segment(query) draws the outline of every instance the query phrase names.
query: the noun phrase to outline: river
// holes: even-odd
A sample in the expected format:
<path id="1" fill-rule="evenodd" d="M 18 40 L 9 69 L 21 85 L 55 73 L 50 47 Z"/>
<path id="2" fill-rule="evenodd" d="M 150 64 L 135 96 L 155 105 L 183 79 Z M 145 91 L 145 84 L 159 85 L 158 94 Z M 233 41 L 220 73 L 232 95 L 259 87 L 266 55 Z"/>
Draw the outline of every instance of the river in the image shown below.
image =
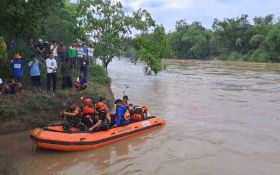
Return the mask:
<path id="1" fill-rule="evenodd" d="M 151 108 L 151 113 L 161 117 L 167 121 L 167 125 L 160 130 L 115 143 L 98 149 L 79 152 L 68 153 L 39 150 L 32 152 L 30 148 L 32 144 L 29 138 L 28 132 L 4 136 L 1 136 L 0 143 L 2 154 L 9 155 L 14 163 L 11 167 L 18 171 L 10 171 L 16 174 L 104 174 L 155 174 L 222 175 L 226 174 L 243 175 L 251 174 L 258 175 L 279 175 L 280 169 L 280 64 L 264 64 L 237 62 L 207 61 L 189 61 L 171 60 L 165 61 L 168 65 L 167 70 L 156 76 L 144 76 L 144 69 L 142 64 L 134 65 L 125 60 L 114 60 L 109 67 L 109 73 L 113 81 L 112 88 L 116 97 L 121 97 L 125 92 L 130 98 L 130 102 L 134 104 L 148 104 Z"/>

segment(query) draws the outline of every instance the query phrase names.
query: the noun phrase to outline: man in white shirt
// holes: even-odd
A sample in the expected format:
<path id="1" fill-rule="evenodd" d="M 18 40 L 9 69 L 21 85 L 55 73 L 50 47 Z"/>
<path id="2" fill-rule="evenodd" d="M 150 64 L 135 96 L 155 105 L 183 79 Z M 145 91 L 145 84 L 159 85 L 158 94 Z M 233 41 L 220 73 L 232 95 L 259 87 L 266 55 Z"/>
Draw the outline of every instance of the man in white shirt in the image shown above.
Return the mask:
<path id="1" fill-rule="evenodd" d="M 81 60 L 82 61 L 84 54 L 84 50 L 81 45 L 82 44 L 78 44 L 78 47 L 76 48 L 77 52 L 77 58 L 78 56 L 77 64 L 76 65 L 80 65 Z M 78 68 L 79 66 L 76 67 Z"/>
<path id="2" fill-rule="evenodd" d="M 94 54 L 94 50 L 91 45 L 89 48 L 88 46 L 88 57 L 91 65 L 96 64 L 96 61 L 93 54 Z"/>
<path id="3" fill-rule="evenodd" d="M 57 62 L 52 53 L 50 53 L 49 56 L 50 57 L 46 59 L 47 75 L 47 88 L 49 92 L 50 90 L 51 81 L 52 79 L 53 91 L 54 93 L 56 90 L 56 86 L 57 78 L 56 74 L 57 68 Z"/>
<path id="4" fill-rule="evenodd" d="M 58 58 L 58 46 L 56 41 L 53 41 L 53 42 L 50 47 L 50 51 L 53 55 L 56 60 L 59 61 Z"/>
<path id="5" fill-rule="evenodd" d="M 3 82 L 1 78 L 0 79 L 0 95 L 2 92 L 2 88 Z"/>

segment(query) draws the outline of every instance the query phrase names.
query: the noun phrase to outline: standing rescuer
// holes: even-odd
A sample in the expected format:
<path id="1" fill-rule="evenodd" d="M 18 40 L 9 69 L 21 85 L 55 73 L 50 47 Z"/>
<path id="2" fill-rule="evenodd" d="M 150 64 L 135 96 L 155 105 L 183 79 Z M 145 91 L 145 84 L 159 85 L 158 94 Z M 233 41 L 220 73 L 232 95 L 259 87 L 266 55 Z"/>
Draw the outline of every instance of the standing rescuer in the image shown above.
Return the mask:
<path id="1" fill-rule="evenodd" d="M 129 98 L 127 95 L 124 95 L 122 101 L 124 105 L 128 106 L 128 102 Z"/>

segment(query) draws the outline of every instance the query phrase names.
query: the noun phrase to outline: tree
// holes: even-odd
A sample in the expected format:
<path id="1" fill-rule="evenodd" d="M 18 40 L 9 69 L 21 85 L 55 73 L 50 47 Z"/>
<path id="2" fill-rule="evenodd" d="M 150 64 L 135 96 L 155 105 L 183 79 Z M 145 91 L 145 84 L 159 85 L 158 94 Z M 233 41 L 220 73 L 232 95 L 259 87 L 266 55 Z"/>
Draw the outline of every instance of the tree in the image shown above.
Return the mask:
<path id="1" fill-rule="evenodd" d="M 41 34 L 50 40 L 63 41 L 66 43 L 70 43 L 74 40 L 80 39 L 81 40 L 86 41 L 87 39 L 85 36 L 85 34 L 82 29 L 78 27 L 77 10 L 78 4 L 76 3 L 65 2 L 63 8 L 58 8 L 54 9 L 52 13 L 49 14 L 40 26 Z"/>
<path id="2" fill-rule="evenodd" d="M 147 34 L 143 34 L 139 36 L 134 39 L 134 46 L 137 52 L 136 53 L 137 58 L 140 59 L 146 63 L 147 65 L 146 69 L 145 69 L 147 74 L 150 75 L 153 71 L 153 73 L 157 74 L 166 67 L 161 63 L 161 60 L 167 56 L 168 52 L 166 40 L 166 36 L 165 31 L 163 26 L 157 26 L 152 33 Z"/>
<path id="3" fill-rule="evenodd" d="M 176 22 L 176 31 L 173 33 L 168 35 L 168 46 L 172 48 L 171 52 L 175 57 L 180 58 L 193 58 L 198 59 L 205 58 L 209 56 L 209 45 L 210 35 L 208 31 L 198 22 L 193 22 L 193 23 L 189 25 L 183 20 L 179 20 L 181 21 Z"/>
<path id="4" fill-rule="evenodd" d="M 79 26 L 83 28 L 87 32 L 89 37 L 92 38 L 95 45 L 95 50 L 96 54 L 102 61 L 103 65 L 106 69 L 114 57 L 119 56 L 123 53 L 124 47 L 124 40 L 131 34 L 133 30 L 143 32 L 147 32 L 150 27 L 156 25 L 150 14 L 146 10 L 140 9 L 130 15 L 125 13 L 121 2 L 119 2 L 108 0 L 81 0 L 79 6 L 78 11 L 78 15 L 80 19 Z"/>
<path id="5" fill-rule="evenodd" d="M 59 8 L 63 6 L 63 0 L 31 0 L 27 1 L 21 0 L 15 0 L 11 1 L 1 0 L 0 13 L 0 18 L 1 24 L 0 29 L 0 33 L 4 35 L 4 37 L 9 38 L 15 37 L 18 38 L 26 38 L 32 36 L 36 36 L 40 34 L 40 26 L 47 16 L 52 12 L 54 8 Z"/>

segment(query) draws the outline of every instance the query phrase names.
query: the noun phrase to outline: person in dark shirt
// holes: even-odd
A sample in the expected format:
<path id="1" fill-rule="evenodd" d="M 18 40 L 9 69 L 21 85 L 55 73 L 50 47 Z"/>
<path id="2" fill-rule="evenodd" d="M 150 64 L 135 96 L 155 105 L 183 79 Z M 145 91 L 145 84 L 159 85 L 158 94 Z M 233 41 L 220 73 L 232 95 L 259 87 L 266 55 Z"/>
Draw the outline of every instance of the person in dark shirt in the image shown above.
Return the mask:
<path id="1" fill-rule="evenodd" d="M 41 58 L 46 59 L 46 49 L 45 44 L 44 44 L 42 39 L 39 39 L 39 42 L 36 48 L 37 54 L 37 56 Z"/>

